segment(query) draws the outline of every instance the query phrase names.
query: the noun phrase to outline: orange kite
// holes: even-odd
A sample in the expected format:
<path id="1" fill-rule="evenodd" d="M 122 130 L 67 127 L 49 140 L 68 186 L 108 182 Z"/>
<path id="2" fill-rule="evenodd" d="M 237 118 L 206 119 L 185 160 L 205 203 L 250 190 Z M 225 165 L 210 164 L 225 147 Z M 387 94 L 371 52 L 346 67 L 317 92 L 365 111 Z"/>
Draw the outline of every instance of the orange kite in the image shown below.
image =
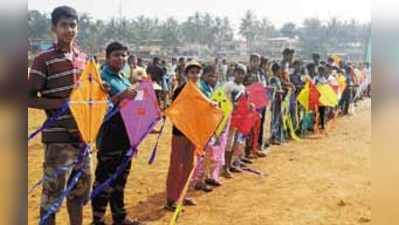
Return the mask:
<path id="1" fill-rule="evenodd" d="M 216 106 L 205 96 L 202 93 L 194 82 L 188 82 L 176 99 L 168 109 L 166 109 L 165 114 L 180 131 L 196 146 L 195 152 L 198 154 L 203 154 L 205 145 L 206 145 L 216 130 L 223 118 L 223 111 Z"/>
<path id="2" fill-rule="evenodd" d="M 70 109 L 78 126 L 82 138 L 85 143 L 90 144 L 94 142 L 108 108 L 108 97 L 107 93 L 102 86 L 102 81 L 97 68 L 96 63 L 91 59 L 87 64 L 80 77 L 77 84 L 71 94 L 70 99 Z"/>

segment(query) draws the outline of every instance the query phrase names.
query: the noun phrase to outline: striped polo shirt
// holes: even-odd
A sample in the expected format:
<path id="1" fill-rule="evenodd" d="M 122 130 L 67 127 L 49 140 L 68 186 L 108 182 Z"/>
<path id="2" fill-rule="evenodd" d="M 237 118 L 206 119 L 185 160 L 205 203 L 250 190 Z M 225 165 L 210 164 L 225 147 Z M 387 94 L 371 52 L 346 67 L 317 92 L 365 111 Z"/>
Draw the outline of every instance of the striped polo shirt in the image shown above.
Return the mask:
<path id="1" fill-rule="evenodd" d="M 29 76 L 36 76 L 41 82 L 41 87 L 38 91 L 41 97 L 56 99 L 68 99 L 73 89 L 76 82 L 85 66 L 87 56 L 76 48 L 73 48 L 72 52 L 68 53 L 64 51 L 55 43 L 52 47 L 35 57 L 30 71 Z M 53 123 L 42 132 L 42 143 L 75 143 L 81 141 L 80 134 L 76 123 L 69 110 L 68 110 Z M 50 118 L 57 110 L 45 110 L 47 118 Z"/>

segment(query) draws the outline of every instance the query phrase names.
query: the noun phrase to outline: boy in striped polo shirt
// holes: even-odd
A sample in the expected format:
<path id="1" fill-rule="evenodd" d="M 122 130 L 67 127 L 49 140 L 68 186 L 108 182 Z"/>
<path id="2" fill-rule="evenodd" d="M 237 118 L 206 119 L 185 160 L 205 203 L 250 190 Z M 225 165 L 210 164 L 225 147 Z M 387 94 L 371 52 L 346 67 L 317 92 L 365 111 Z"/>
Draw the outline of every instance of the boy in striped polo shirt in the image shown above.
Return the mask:
<path id="1" fill-rule="evenodd" d="M 87 58 L 85 54 L 79 51 L 75 44 L 75 40 L 78 30 L 78 17 L 77 12 L 73 8 L 66 6 L 61 6 L 54 9 L 51 15 L 52 30 L 56 36 L 56 42 L 52 47 L 35 57 L 30 71 L 28 80 L 29 86 L 29 98 L 28 103 L 30 108 L 37 108 L 45 111 L 47 118 L 51 118 L 54 114 L 61 109 L 68 100 L 76 81 L 84 67 Z M 43 182 L 43 187 L 40 210 L 41 219 L 46 214 L 50 207 L 61 194 L 75 171 L 74 167 L 67 166 L 77 159 L 83 145 L 76 123 L 69 110 L 63 115 L 57 118 L 53 124 L 42 131 L 42 141 L 45 147 L 44 152 L 44 156 L 43 173 L 46 178 Z M 74 189 L 67 197 L 67 208 L 71 225 L 82 225 L 82 213 L 83 205 L 88 201 L 91 183 L 90 157 L 85 157 L 81 165 L 83 169 L 83 173 Z M 50 225 L 55 224 L 55 212 L 46 220 L 45 224 Z M 58 168 L 66 168 L 62 171 L 56 171 Z"/>

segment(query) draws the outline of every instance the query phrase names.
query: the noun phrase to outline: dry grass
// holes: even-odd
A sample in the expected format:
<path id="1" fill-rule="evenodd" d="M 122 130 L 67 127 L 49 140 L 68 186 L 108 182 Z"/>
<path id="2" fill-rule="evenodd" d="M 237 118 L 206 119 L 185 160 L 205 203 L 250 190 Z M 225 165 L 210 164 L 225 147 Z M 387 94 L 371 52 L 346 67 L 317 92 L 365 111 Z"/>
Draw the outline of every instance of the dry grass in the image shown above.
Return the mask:
<path id="1" fill-rule="evenodd" d="M 371 218 L 370 199 L 371 185 L 369 173 L 370 169 L 370 137 L 371 133 L 370 114 L 370 101 L 364 101 L 355 116 L 341 118 L 337 120 L 337 129 L 330 132 L 329 136 L 322 139 L 312 140 L 308 139 L 301 143 L 290 143 L 282 146 L 274 147 L 266 159 L 258 159 L 253 167 L 270 175 L 261 177 L 246 173 L 238 176 L 231 180 L 225 181 L 222 187 L 209 194 L 194 193 L 199 204 L 195 207 L 186 208 L 179 220 L 179 225 L 226 225 L 230 224 L 263 225 L 343 225 L 367 223 Z M 152 225 L 161 225 L 168 224 L 172 214 L 161 209 L 165 198 L 165 182 L 168 165 L 170 149 L 171 130 L 169 125 L 162 137 L 157 158 L 153 166 L 146 165 L 155 139 L 154 135 L 149 136 L 140 147 L 140 153 L 134 161 L 126 191 L 126 201 L 129 214 L 133 217 L 138 217 Z M 29 143 L 29 177 L 28 184 L 30 188 L 42 175 L 41 169 L 43 154 L 40 137 Z M 28 197 L 28 213 L 29 225 L 37 224 L 40 198 L 40 188 Z M 37 111 L 29 110 L 29 130 L 39 127 L 44 115 Z M 64 206 L 57 218 L 60 224 L 68 224 Z M 91 216 L 90 206 L 85 208 L 85 224 L 89 224 Z M 111 224 L 109 213 L 106 221 Z"/>

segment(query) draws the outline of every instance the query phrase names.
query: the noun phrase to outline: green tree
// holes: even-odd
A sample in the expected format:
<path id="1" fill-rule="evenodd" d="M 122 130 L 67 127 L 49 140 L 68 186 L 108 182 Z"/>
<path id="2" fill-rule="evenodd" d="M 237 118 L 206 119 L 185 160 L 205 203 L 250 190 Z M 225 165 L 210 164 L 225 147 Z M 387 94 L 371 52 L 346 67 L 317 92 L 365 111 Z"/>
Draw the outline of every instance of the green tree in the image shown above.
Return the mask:
<path id="1" fill-rule="evenodd" d="M 252 11 L 248 10 L 245 15 L 244 18 L 241 19 L 239 30 L 240 35 L 244 37 L 246 39 L 248 50 L 252 50 L 251 45 L 254 41 L 256 37 L 256 31 L 257 21 L 256 17 Z"/>

